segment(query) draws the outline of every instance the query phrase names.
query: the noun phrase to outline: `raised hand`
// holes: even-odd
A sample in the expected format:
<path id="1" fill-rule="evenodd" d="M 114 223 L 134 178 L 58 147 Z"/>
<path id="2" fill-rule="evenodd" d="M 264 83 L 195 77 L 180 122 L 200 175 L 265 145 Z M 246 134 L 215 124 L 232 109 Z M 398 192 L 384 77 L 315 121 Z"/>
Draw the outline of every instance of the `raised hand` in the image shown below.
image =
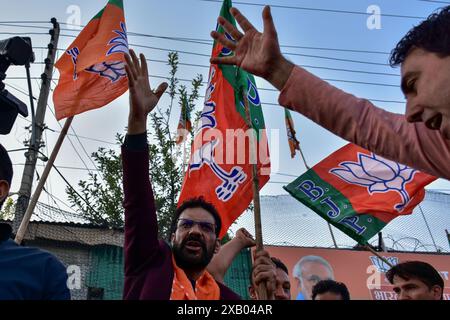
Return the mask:
<path id="1" fill-rule="evenodd" d="M 230 11 L 243 30 L 243 34 L 223 17 L 219 17 L 218 22 L 236 41 L 234 42 L 226 38 L 224 34 L 213 31 L 210 35 L 223 45 L 234 52 L 234 56 L 228 57 L 215 57 L 211 59 L 211 63 L 216 64 L 220 64 L 235 65 L 257 76 L 263 77 L 274 85 L 277 89 L 281 90 L 288 79 L 294 65 L 285 59 L 281 53 L 276 29 L 274 25 L 269 6 L 266 6 L 263 11 L 264 31 L 263 33 L 258 32 L 252 24 L 242 15 L 238 9 L 232 7 Z"/>
<path id="2" fill-rule="evenodd" d="M 140 61 L 133 50 L 130 50 L 130 55 L 126 54 L 125 57 L 127 63 L 125 67 L 128 76 L 130 100 L 130 108 L 128 128 L 128 135 L 140 134 L 146 132 L 147 115 L 155 108 L 164 92 L 168 88 L 168 83 L 162 83 L 154 92 L 151 88 L 148 73 L 148 69 L 145 56 L 141 53 L 140 57 Z"/>
<path id="3" fill-rule="evenodd" d="M 263 283 L 265 284 L 267 292 L 267 300 L 275 300 L 276 282 L 276 266 L 272 261 L 268 252 L 264 251 L 259 251 L 255 253 L 253 268 L 253 272 L 252 276 L 256 287 Z M 260 299 L 258 296 L 257 298 L 259 301 Z"/>

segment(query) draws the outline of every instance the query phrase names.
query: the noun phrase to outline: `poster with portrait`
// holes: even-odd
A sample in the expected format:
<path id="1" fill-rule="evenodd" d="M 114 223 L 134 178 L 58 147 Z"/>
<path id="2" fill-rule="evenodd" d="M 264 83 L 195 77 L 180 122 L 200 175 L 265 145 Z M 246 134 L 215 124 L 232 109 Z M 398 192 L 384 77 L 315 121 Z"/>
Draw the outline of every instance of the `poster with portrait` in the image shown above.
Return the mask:
<path id="1" fill-rule="evenodd" d="M 320 280 L 331 279 L 345 283 L 349 290 L 352 300 L 396 300 L 396 295 L 393 291 L 393 287 L 384 276 L 390 267 L 378 257 L 372 253 L 367 251 L 289 247 L 267 246 L 266 249 L 272 257 L 276 257 L 284 262 L 288 269 L 291 282 L 291 294 L 293 300 L 310 300 L 313 286 Z M 444 300 L 450 300 L 450 255 L 446 254 L 408 253 L 379 253 L 393 265 L 408 261 L 422 261 L 430 264 L 439 271 L 444 281 Z"/>

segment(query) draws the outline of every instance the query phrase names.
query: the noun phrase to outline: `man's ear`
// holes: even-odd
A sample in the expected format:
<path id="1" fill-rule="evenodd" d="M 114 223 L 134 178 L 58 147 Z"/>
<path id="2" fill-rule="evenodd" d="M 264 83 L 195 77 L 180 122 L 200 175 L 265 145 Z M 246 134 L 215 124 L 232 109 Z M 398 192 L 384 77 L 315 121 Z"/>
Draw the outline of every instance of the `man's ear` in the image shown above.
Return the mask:
<path id="1" fill-rule="evenodd" d="M 249 285 L 248 289 L 249 291 L 250 298 L 253 300 L 257 300 L 257 297 L 255 289 L 253 285 Z"/>
<path id="2" fill-rule="evenodd" d="M 8 196 L 9 195 L 9 191 L 10 187 L 7 181 L 3 180 L 0 180 L 0 203 L 4 201 Z"/>
<path id="3" fill-rule="evenodd" d="M 220 251 L 221 245 L 221 241 L 218 239 L 216 239 L 215 247 L 214 250 L 214 254 L 216 254 Z"/>
<path id="4" fill-rule="evenodd" d="M 172 233 L 171 238 L 171 242 L 173 245 L 173 243 L 175 239 L 175 233 Z"/>
<path id="5" fill-rule="evenodd" d="M 301 280 L 296 276 L 295 275 L 294 279 L 296 283 L 298 289 L 301 289 Z"/>
<path id="6" fill-rule="evenodd" d="M 435 300 L 440 300 L 442 296 L 443 292 L 442 288 L 440 286 L 436 285 L 434 285 L 431 289 L 432 292 L 434 297 L 437 299 Z"/>

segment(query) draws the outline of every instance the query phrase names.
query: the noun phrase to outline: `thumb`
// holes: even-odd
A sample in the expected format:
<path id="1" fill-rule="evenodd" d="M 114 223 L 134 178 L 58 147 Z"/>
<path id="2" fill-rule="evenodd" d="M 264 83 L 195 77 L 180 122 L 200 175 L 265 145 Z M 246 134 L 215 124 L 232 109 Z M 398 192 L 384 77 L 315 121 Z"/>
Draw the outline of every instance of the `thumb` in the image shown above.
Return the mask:
<path id="1" fill-rule="evenodd" d="M 168 84 L 165 82 L 159 85 L 159 86 L 154 93 L 157 97 L 159 99 L 161 98 L 164 93 L 167 89 L 168 88 Z"/>

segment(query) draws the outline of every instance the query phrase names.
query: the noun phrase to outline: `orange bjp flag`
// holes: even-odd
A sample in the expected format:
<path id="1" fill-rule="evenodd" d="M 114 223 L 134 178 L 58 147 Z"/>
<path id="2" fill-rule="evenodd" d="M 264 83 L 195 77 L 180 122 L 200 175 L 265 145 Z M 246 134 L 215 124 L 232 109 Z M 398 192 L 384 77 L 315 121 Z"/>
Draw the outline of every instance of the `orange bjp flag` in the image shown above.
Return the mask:
<path id="1" fill-rule="evenodd" d="M 296 152 L 298 149 L 300 152 L 300 143 L 297 139 L 296 137 L 296 133 L 294 124 L 291 113 L 288 109 L 285 109 L 285 119 L 288 138 L 289 145 L 291 152 L 291 158 L 295 158 Z"/>
<path id="2" fill-rule="evenodd" d="M 257 166 L 260 190 L 269 181 L 271 168 L 267 137 L 261 101 L 256 85 L 254 76 L 235 66 L 219 65 L 211 65 L 208 86 L 203 111 L 201 115 L 201 127 L 196 136 L 191 151 L 191 159 L 185 177 L 179 200 L 179 205 L 192 198 L 202 197 L 215 206 L 222 220 L 222 227 L 218 237 L 222 238 L 236 219 L 245 211 L 253 200 L 253 184 L 252 173 L 253 165 Z M 251 122 L 251 127 L 257 131 L 256 151 L 253 159 L 247 134 L 251 132 L 248 124 L 243 92 L 248 102 Z M 224 0 L 220 15 L 236 26 L 236 21 L 230 13 L 231 0 Z M 232 52 L 216 41 L 213 47 L 212 56 L 230 56 Z M 217 31 L 223 33 L 230 39 L 231 35 L 227 34 L 222 27 L 218 26 Z"/>
<path id="3" fill-rule="evenodd" d="M 126 92 L 128 88 L 128 82 L 125 70 L 125 61 L 124 54 L 128 52 L 128 41 L 122 0 L 110 0 L 104 9 L 99 12 L 87 25 L 55 65 L 60 73 L 59 81 L 54 93 L 53 97 L 57 120 L 70 117 L 94 109 L 101 108 L 114 100 Z"/>
<path id="4" fill-rule="evenodd" d="M 409 167 L 381 157 L 360 147 L 353 144 L 348 144 L 325 159 L 285 188 L 292 196 L 314 211 L 330 223 L 361 244 L 366 244 L 389 223 L 398 217 L 411 214 L 414 208 L 423 201 L 425 194 L 425 187 L 438 178 L 434 177 Z"/>
<path id="5" fill-rule="evenodd" d="M 188 134 L 188 133 L 192 131 L 192 125 L 188 103 L 186 100 L 184 100 L 181 107 L 181 111 L 177 132 L 176 144 L 179 145 L 185 142 L 187 138 Z"/>

